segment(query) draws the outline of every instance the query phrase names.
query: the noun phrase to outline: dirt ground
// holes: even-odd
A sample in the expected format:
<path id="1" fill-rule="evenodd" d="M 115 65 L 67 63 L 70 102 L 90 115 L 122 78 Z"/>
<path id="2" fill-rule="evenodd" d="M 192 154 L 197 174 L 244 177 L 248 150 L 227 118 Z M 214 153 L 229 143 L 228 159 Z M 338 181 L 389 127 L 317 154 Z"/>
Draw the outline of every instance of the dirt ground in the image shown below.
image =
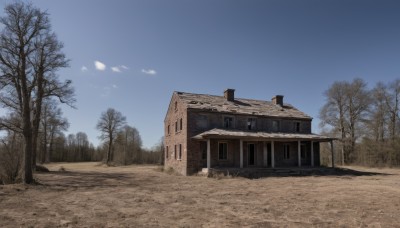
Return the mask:
<path id="1" fill-rule="evenodd" d="M 47 165 L 52 172 L 35 174 L 41 185 L 29 186 L 19 184 L 15 185 L 0 186 L 0 227 L 213 227 L 345 227 L 400 227 L 400 169 L 365 169 L 357 167 L 348 167 L 362 172 L 359 176 L 352 175 L 292 177 L 272 177 L 260 179 L 230 178 L 209 178 L 198 176 L 187 177 L 168 174 L 157 170 L 155 166 L 106 167 L 97 163 L 59 163 Z M 62 166 L 67 171 L 59 171 Z M 372 173 L 363 175 L 367 171 Z"/>

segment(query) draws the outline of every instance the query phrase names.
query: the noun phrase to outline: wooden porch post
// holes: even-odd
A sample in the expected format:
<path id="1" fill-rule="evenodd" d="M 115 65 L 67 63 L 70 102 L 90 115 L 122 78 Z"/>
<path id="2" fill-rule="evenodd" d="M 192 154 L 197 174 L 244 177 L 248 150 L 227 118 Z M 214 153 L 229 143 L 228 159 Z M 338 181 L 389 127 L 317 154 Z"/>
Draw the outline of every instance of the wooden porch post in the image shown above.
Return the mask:
<path id="1" fill-rule="evenodd" d="M 210 152 L 210 139 L 208 139 L 207 142 L 207 169 L 209 173 L 210 170 L 211 163 Z"/>
<path id="2" fill-rule="evenodd" d="M 334 153 L 334 149 L 333 140 L 330 141 L 331 146 L 331 150 L 332 162 L 332 168 L 335 168 L 335 163 L 334 159 L 335 161 Z"/>
<path id="3" fill-rule="evenodd" d="M 263 145 L 263 151 L 264 163 L 264 167 L 267 167 L 268 165 L 268 153 L 267 148 L 267 144 L 264 140 Z"/>
<path id="4" fill-rule="evenodd" d="M 243 141 L 244 140 L 240 139 L 240 168 L 243 168 Z"/>
<path id="5" fill-rule="evenodd" d="M 313 141 L 311 141 L 311 166 L 314 167 L 314 154 L 313 145 Z"/>
<path id="6" fill-rule="evenodd" d="M 274 168 L 275 166 L 274 150 L 274 141 L 271 141 L 271 167 Z"/>
<path id="7" fill-rule="evenodd" d="M 298 167 L 301 167 L 301 142 L 302 141 L 298 140 Z"/>

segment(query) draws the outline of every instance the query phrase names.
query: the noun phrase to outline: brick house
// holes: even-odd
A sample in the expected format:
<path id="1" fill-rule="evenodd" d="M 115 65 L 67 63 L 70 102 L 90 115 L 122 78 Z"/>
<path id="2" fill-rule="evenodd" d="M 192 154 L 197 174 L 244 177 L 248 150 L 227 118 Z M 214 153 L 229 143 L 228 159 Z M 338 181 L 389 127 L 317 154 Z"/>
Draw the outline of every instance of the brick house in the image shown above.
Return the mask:
<path id="1" fill-rule="evenodd" d="M 319 135 L 312 134 L 311 127 L 312 118 L 294 107 L 283 102 L 283 96 L 277 95 L 269 101 L 235 98 L 233 89 L 227 89 L 222 96 L 177 92 L 173 93 L 164 122 L 165 128 L 164 144 L 165 148 L 165 168 L 171 167 L 178 172 L 184 175 L 189 175 L 202 170 L 207 171 L 211 168 L 261 168 L 300 167 L 306 166 L 311 167 L 320 165 L 320 142 L 331 142 L 333 152 L 332 138 Z"/>

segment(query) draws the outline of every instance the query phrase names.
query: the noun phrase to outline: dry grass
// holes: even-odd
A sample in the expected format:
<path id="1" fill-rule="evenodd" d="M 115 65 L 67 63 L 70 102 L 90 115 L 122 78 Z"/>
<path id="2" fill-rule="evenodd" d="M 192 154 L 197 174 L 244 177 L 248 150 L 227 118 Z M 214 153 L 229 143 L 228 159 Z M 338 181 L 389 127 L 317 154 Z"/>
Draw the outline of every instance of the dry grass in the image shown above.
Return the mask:
<path id="1" fill-rule="evenodd" d="M 260 227 L 377 227 L 400 227 L 400 170 L 392 169 L 371 169 L 355 168 L 360 171 L 376 172 L 385 175 L 285 177 L 273 177 L 261 179 L 227 178 L 219 179 L 196 176 L 186 177 L 161 172 L 153 166 L 108 167 L 94 163 L 49 164 L 50 172 L 36 175 L 42 185 L 31 186 L 19 185 L 0 186 L 0 227 L 139 227 L 147 226 L 180 227 L 222 227 L 226 226 L 235 227 L 241 226 Z"/>

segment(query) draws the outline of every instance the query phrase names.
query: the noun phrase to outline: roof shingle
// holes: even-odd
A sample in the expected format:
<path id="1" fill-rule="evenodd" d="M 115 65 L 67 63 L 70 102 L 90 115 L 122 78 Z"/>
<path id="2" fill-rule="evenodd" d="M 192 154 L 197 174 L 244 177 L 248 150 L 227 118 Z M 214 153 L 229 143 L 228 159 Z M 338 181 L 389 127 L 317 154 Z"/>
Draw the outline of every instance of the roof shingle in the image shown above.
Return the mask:
<path id="1" fill-rule="evenodd" d="M 227 101 L 225 97 L 221 96 L 202 94 L 198 94 L 182 92 L 175 92 L 179 97 L 186 105 L 188 109 L 197 109 L 206 111 L 219 112 L 229 113 L 236 114 L 241 114 L 262 116 L 275 117 L 293 118 L 306 119 L 312 119 L 312 118 L 291 105 L 286 103 L 282 106 L 273 104 L 271 101 L 257 100 L 250 99 L 236 98 L 233 102 Z"/>

